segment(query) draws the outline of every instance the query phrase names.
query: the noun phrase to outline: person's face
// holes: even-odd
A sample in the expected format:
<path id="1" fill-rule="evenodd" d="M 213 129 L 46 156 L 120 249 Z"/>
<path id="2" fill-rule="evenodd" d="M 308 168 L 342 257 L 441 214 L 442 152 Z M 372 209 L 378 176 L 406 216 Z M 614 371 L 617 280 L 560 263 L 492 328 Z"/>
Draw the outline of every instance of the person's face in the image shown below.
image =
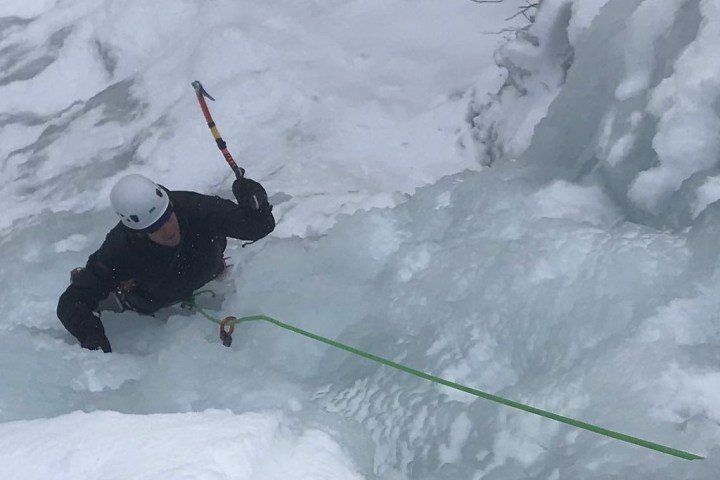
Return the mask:
<path id="1" fill-rule="evenodd" d="M 154 242 L 162 246 L 175 247 L 180 243 L 181 238 L 179 224 L 175 213 L 173 212 L 166 222 L 157 230 L 151 233 L 148 233 L 148 237 Z"/>

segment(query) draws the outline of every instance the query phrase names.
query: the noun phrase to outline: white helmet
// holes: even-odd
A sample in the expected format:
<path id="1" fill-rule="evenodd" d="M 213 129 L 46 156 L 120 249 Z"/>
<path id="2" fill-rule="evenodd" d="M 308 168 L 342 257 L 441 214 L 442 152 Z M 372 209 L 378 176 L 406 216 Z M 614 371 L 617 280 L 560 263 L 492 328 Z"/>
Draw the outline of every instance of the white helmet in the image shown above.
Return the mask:
<path id="1" fill-rule="evenodd" d="M 152 231 L 155 226 L 159 227 L 171 216 L 172 210 L 167 192 L 161 187 L 149 179 L 139 174 L 132 174 L 124 177 L 117 182 L 112 189 L 110 195 L 111 205 L 125 226 L 133 230 L 146 231 Z"/>

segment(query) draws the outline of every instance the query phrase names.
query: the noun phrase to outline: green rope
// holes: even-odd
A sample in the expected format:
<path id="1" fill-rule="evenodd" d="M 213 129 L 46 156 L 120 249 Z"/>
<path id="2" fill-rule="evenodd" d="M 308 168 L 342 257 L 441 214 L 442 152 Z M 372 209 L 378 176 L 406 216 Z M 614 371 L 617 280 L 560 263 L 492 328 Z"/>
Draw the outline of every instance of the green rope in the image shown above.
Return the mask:
<path id="1" fill-rule="evenodd" d="M 301 329 L 264 315 L 253 315 L 239 318 L 230 322 L 236 325 L 240 323 L 254 321 L 264 321 L 293 332 L 370 360 L 427 380 L 495 402 L 599 434 L 687 460 L 695 460 L 704 459 L 704 457 L 621 433 L 578 420 L 563 416 L 488 393 L 447 380 L 406 366 L 350 346 Z M 195 294 L 189 302 L 197 311 L 207 319 L 220 325 L 221 321 L 209 315 L 194 303 L 194 297 L 199 294 L 209 292 L 206 290 Z"/>

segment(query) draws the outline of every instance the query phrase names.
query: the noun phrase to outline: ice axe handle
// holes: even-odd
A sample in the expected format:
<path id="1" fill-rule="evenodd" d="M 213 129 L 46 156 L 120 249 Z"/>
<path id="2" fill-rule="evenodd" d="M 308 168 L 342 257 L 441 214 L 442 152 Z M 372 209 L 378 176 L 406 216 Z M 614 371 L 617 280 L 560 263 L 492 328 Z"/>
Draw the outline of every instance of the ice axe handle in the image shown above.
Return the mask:
<path id="1" fill-rule="evenodd" d="M 206 102 L 205 97 L 215 102 L 215 100 L 204 88 L 200 81 L 194 80 L 191 85 L 194 89 L 204 117 L 217 145 L 224 157 L 226 161 L 233 171 L 237 179 L 243 179 L 245 172 L 245 170 L 237 165 L 229 151 L 226 143 L 221 136 L 213 119 Z"/>

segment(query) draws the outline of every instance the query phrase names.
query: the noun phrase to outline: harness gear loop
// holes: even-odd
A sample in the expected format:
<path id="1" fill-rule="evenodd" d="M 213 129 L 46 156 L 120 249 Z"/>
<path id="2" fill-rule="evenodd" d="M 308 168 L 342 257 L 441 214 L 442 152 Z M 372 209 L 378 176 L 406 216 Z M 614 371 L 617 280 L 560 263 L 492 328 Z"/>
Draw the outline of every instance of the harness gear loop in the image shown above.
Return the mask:
<path id="1" fill-rule="evenodd" d="M 133 310 L 127 300 L 127 296 L 133 288 L 137 286 L 137 282 L 133 279 L 128 279 L 130 280 L 123 281 L 118 284 L 115 290 L 115 297 L 120 307 L 124 310 Z"/>

